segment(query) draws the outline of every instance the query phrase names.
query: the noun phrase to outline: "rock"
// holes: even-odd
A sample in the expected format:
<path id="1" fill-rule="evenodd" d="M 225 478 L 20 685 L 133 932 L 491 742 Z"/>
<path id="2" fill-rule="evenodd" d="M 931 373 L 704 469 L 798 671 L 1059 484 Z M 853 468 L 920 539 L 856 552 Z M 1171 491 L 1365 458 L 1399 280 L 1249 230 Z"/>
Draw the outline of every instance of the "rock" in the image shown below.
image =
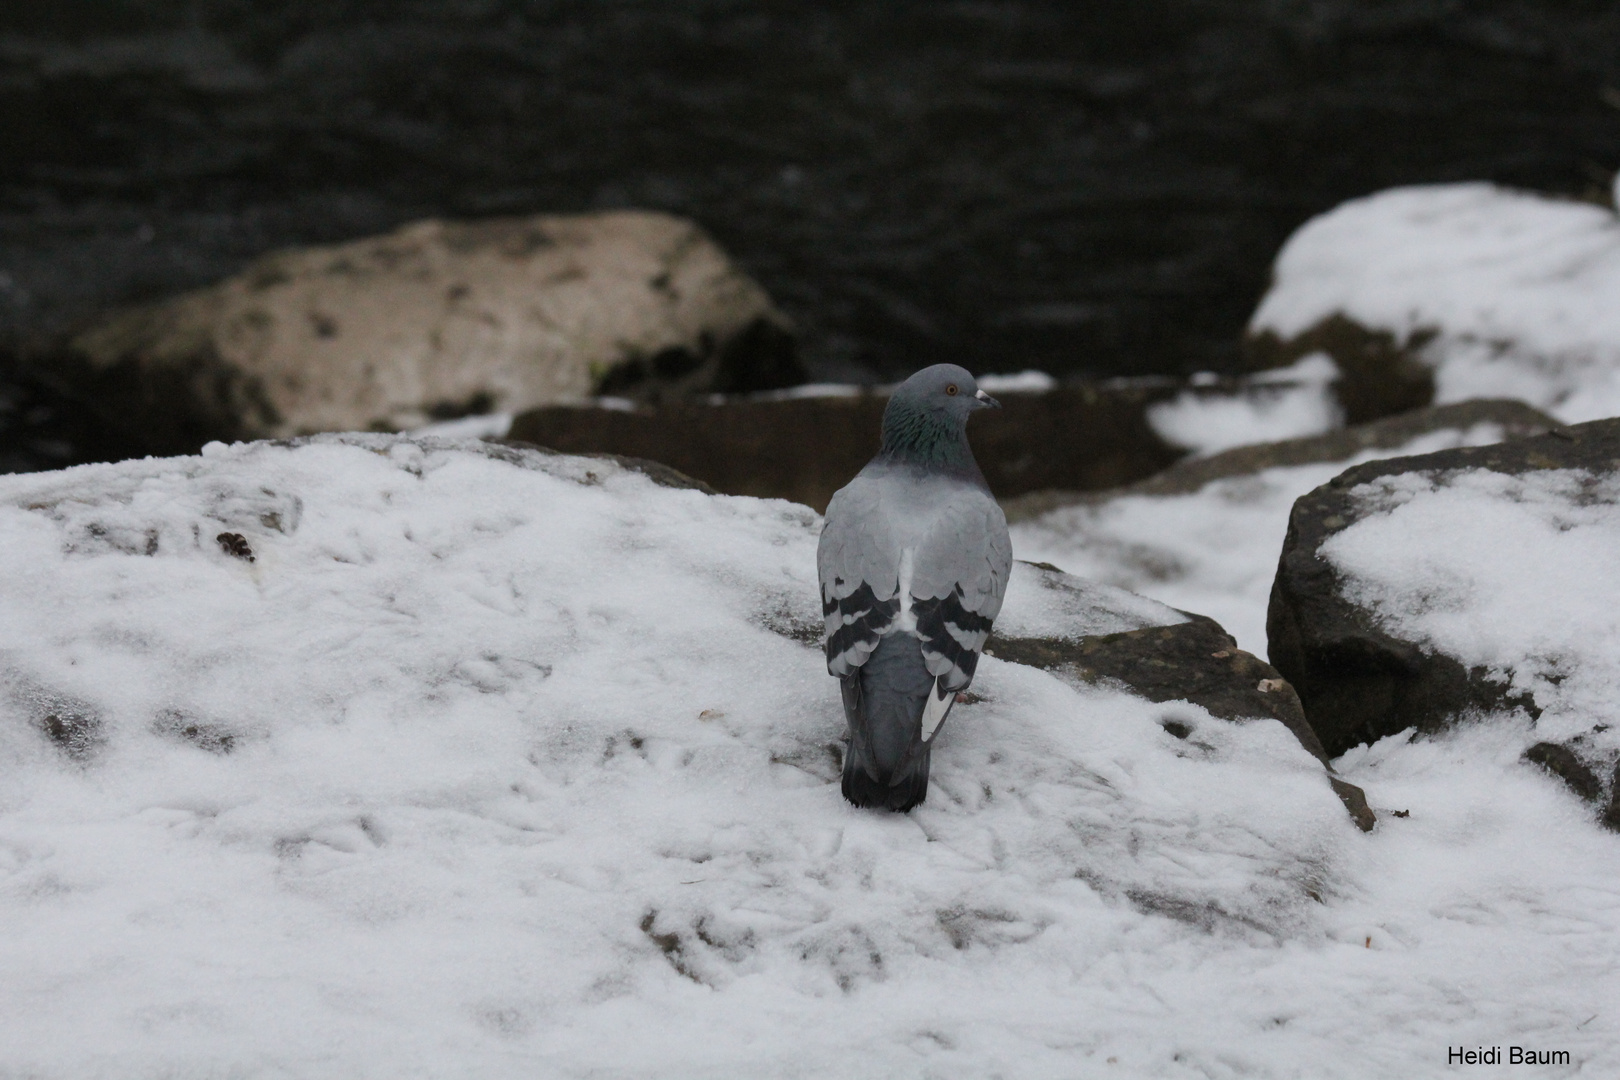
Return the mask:
<path id="1" fill-rule="evenodd" d="M 191 451 L 210 439 L 233 440 L 334 430 L 394 430 L 470 413 L 520 409 L 607 392 L 649 399 L 691 392 L 739 392 L 791 385 L 802 379 L 788 325 L 764 292 L 693 222 L 660 213 L 626 211 L 601 214 L 414 223 L 387 235 L 331 246 L 288 250 L 262 258 L 242 273 L 209 288 L 107 317 L 28 365 L 34 373 L 67 388 L 109 428 L 109 439 L 156 453 Z"/>
<path id="2" fill-rule="evenodd" d="M 1245 366 L 1257 371 L 1285 367 L 1318 351 L 1331 356 L 1341 375 L 1332 385 L 1349 425 L 1359 424 L 1427 406 L 1435 400 L 1434 372 L 1421 358 L 1422 347 L 1435 335 L 1426 329 L 1401 340 L 1386 331 L 1364 326 L 1336 311 L 1301 332 L 1284 338 L 1270 328 L 1251 329 L 1244 339 Z"/>
<path id="3" fill-rule="evenodd" d="M 1423 409 L 1314 436 L 1238 447 L 1214 455 L 1181 459 L 1160 472 L 1115 491 L 1088 493 L 1057 491 L 1035 492 L 1003 503 L 1010 521 L 1031 519 L 1060 507 L 1128 495 L 1172 496 L 1192 493 L 1217 480 L 1258 473 L 1266 469 L 1347 460 L 1368 450 L 1402 447 L 1421 435 L 1444 430 L 1465 430 L 1479 424 L 1499 425 L 1504 439 L 1542 433 L 1562 425 L 1555 419 L 1519 401 L 1485 399 Z"/>
<path id="4" fill-rule="evenodd" d="M 731 400 L 716 404 L 676 401 L 633 411 L 598 408 L 545 407 L 517 416 L 508 437 L 567 453 L 612 453 L 663 462 L 728 494 L 786 498 L 820 509 L 876 453 L 886 397 L 870 393 L 839 396 Z M 1097 489 L 1114 487 L 1155 473 L 1181 456 L 1147 424 L 1146 408 L 1174 394 L 1174 383 L 1155 381 L 1060 387 L 1044 393 L 1003 393 L 1001 410 L 978 414 L 968 432 L 976 458 L 999 499 L 1046 488 Z"/>
<path id="5" fill-rule="evenodd" d="M 721 494 L 709 485 L 659 462 L 641 458 L 610 454 L 592 454 L 583 456 L 607 462 L 619 468 L 642 474 L 657 486 L 680 490 L 696 490 L 708 495 Z M 525 452 L 555 453 L 546 448 L 515 440 L 483 440 L 478 449 L 483 453 L 501 460 L 518 461 Z"/>
<path id="6" fill-rule="evenodd" d="M 1539 765 L 1563 780 L 1568 787 L 1583 799 L 1596 802 L 1603 795 L 1603 784 L 1594 771 L 1568 746 L 1549 742 L 1539 742 L 1528 748 L 1522 756 L 1526 761 Z"/>
<path id="7" fill-rule="evenodd" d="M 1246 357 L 1254 366 L 1275 366 L 1314 351 L 1328 352 L 1346 374 L 1340 390 L 1351 419 L 1399 403 L 1447 402 L 1482 396 L 1514 396 L 1572 423 L 1620 414 L 1620 318 L 1612 298 L 1620 284 L 1620 236 L 1612 207 L 1477 183 L 1399 187 L 1352 200 L 1300 226 L 1276 256 L 1272 284 L 1251 319 Z"/>
<path id="8" fill-rule="evenodd" d="M 95 705 L 74 695 L 61 692 L 14 668 L 0 666 L 0 702 L 17 710 L 27 723 L 52 743 L 63 754 L 71 760 L 82 763 L 92 759 L 107 742 L 104 717 Z"/>
<path id="9" fill-rule="evenodd" d="M 1614 831 L 1620 832 L 1620 764 L 1617 764 L 1611 776 L 1610 783 L 1610 800 L 1600 820 L 1605 827 Z"/>
<path id="10" fill-rule="evenodd" d="M 1214 480 L 1252 474 L 1266 469 L 1346 460 L 1370 450 L 1399 448 L 1424 435 L 1439 431 L 1464 430 L 1480 424 L 1498 425 L 1504 440 L 1542 433 L 1561 426 L 1557 420 L 1519 401 L 1504 399 L 1479 399 L 1447 405 L 1431 406 L 1309 437 L 1239 447 L 1206 457 L 1185 459 L 1128 489 L 1134 494 L 1180 494 L 1198 490 Z"/>
<path id="11" fill-rule="evenodd" d="M 614 199 L 657 203 L 706 222 L 805 319 L 810 349 L 872 363 L 887 376 L 936 349 L 1001 370 L 1029 362 L 1053 371 L 1121 374 L 1231 367 L 1236 335 L 1284 235 L 1344 196 L 1408 178 L 1483 175 L 1573 194 L 1591 185 L 1620 133 L 1620 115 L 1598 91 L 1613 69 L 1617 14 L 1606 5 L 1250 4 L 1181 5 L 1148 35 L 1137 8 L 1014 1 L 999 9 L 909 2 L 875 7 L 774 2 L 720 9 L 674 31 L 666 5 L 523 6 L 523 23 L 495 28 L 486 3 L 329 5 L 318 19 L 258 15 L 259 6 L 202 0 L 196 25 L 167 4 L 89 4 L 85 16 L 7 24 L 4 95 L 11 110 L 5 274 L 0 280 L 0 341 L 65 309 L 93 309 L 143 285 L 171 292 L 231 271 L 245 251 L 378 231 L 378 222 L 473 205 L 533 209 Z M 902 101 L 939 106 L 925 123 Z"/>
<path id="12" fill-rule="evenodd" d="M 258 1019 L 256 990 L 288 969 L 283 927 L 298 923 L 296 965 L 315 968 L 310 995 L 350 968 L 356 913 L 403 914 L 424 949 L 586 956 L 544 1000 L 595 1001 L 604 979 L 652 980 L 656 997 L 699 977 L 702 994 L 765 995 L 883 1000 L 921 995 L 967 963 L 1020 974 L 998 1012 L 1017 1018 L 1031 982 L 1064 985 L 1073 972 L 1072 928 L 1104 919 L 1150 958 L 1168 940 L 1223 952 L 1309 950 L 1368 921 L 1344 907 L 1369 885 L 1369 862 L 1319 762 L 1273 722 L 1228 723 L 1187 702 L 1166 704 L 989 658 L 942 738 L 929 805 L 908 819 L 852 812 L 837 790 L 843 711 L 822 651 L 794 629 L 818 624 L 815 514 L 800 505 L 665 489 L 607 463 L 459 440 L 347 433 L 209 447 L 196 458 L 139 460 L 0 479 L 0 663 L 100 710 L 107 750 L 83 763 L 70 759 L 0 692 L 0 752 L 5 762 L 0 874 L 11 924 L 36 916 L 118 976 L 117 984 L 208 977 L 217 956 L 187 943 L 262 933 L 273 948 L 237 950 L 264 961 L 220 993 Z M 1023 566 L 1022 596 L 1009 595 L 1006 628 L 1033 636 L 1045 623 L 1095 633 L 1187 617 L 1114 589 L 1098 612 L 1084 587 L 1047 588 Z M 533 1000 L 533 970 L 518 962 L 496 991 L 445 994 L 441 1012 L 500 1013 Z M 885 1059 L 910 1062 L 917 1018 L 899 1011 Z M 138 957 L 106 956 L 105 927 L 140 925 Z M 45 1016 L 64 959 L 44 954 L 32 979 Z M 251 565 L 218 547 L 218 530 L 240 533 L 258 558 Z M 821 916 L 833 895 L 860 898 L 859 921 Z M 608 1030 L 621 1004 L 562 1019 Z M 417 960 L 390 948 L 389 979 L 413 977 Z M 363 995 L 380 977 L 368 968 L 339 990 Z M 1160 726 L 1168 714 L 1196 728 L 1184 741 Z M 746 1075 L 783 1071 L 777 1051 Z M 789 1053 L 815 1029 L 776 1039 Z"/>
<path id="13" fill-rule="evenodd" d="M 1525 750 L 1521 759 L 1545 770 L 1562 781 L 1568 789 L 1583 800 L 1601 806 L 1599 822 L 1609 829 L 1620 832 L 1620 765 L 1613 747 L 1600 745 L 1593 739 L 1594 732 L 1577 735 L 1562 743 L 1545 741 L 1536 743 Z"/>
<path id="14" fill-rule="evenodd" d="M 1162 613 L 1132 611 L 1132 629 L 1082 633 L 1074 637 L 1020 634 L 1016 621 L 1007 633 L 999 623 L 987 651 L 997 659 L 1048 669 L 1090 683 L 1109 679 L 1154 702 L 1185 700 L 1201 706 L 1220 719 L 1239 721 L 1270 718 L 1281 722 L 1328 771 L 1330 782 L 1359 828 L 1369 832 L 1377 821 L 1361 789 L 1332 775 L 1331 761 L 1306 718 L 1296 691 L 1276 669 L 1254 655 L 1237 648 L 1235 640 L 1211 618 L 1166 608 Z M 1014 573 L 1034 576 L 1044 590 L 1077 595 L 1088 610 L 1095 611 L 1101 597 L 1123 592 L 1084 582 L 1046 564 L 1019 563 Z M 1163 721 L 1167 731 L 1179 738 L 1187 739 L 1193 730 L 1183 721 L 1173 718 Z"/>
<path id="15" fill-rule="evenodd" d="M 1615 490 L 1620 461 L 1620 420 L 1602 420 L 1503 443 L 1372 462 L 1354 467 L 1295 502 L 1272 591 L 1267 624 L 1271 660 L 1298 691 L 1311 725 L 1330 755 L 1411 728 L 1430 733 L 1471 715 L 1521 708 L 1543 733 L 1525 755 L 1565 779 L 1582 797 L 1595 799 L 1620 747 L 1602 723 L 1617 675 L 1606 639 L 1608 583 L 1596 554 L 1579 563 L 1579 550 L 1607 551 L 1618 527 Z M 1440 516 L 1414 517 L 1420 497 L 1449 498 Z M 1374 547 L 1346 548 L 1346 532 L 1359 525 L 1357 535 Z M 1567 591 L 1522 594 L 1546 581 Z M 1520 533 L 1520 521 L 1533 522 L 1534 534 Z"/>

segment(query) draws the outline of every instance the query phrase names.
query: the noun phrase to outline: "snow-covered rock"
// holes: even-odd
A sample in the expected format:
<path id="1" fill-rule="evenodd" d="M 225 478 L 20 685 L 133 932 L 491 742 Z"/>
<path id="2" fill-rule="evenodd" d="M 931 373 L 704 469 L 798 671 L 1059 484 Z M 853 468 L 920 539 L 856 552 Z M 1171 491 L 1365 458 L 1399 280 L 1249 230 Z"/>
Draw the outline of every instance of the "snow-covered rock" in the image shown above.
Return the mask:
<path id="1" fill-rule="evenodd" d="M 1180 609 L 1213 616 L 1247 651 L 1266 655 L 1266 610 L 1289 514 L 1295 500 L 1357 462 L 1496 442 L 1506 437 L 1541 431 L 1554 422 L 1517 402 L 1472 402 L 1430 409 L 1330 433 L 1185 460 L 1129 488 L 1093 494 L 1047 492 L 1007 503 L 1016 551 L 1021 558 L 1049 562 L 1075 574 L 1150 596 Z"/>
<path id="2" fill-rule="evenodd" d="M 1482 182 L 1394 189 L 1351 201 L 1306 223 L 1286 243 L 1275 262 L 1272 285 L 1251 320 L 1250 335 L 1260 352 L 1282 361 L 1319 349 L 1330 351 L 1343 369 L 1363 369 L 1368 383 L 1421 380 L 1412 365 L 1432 372 L 1434 400 L 1442 404 L 1477 397 L 1515 397 L 1571 423 L 1620 414 L 1620 224 L 1611 208 L 1508 190 Z"/>
<path id="3" fill-rule="evenodd" d="M 908 817 L 853 811 L 837 793 L 841 709 L 816 642 L 815 514 L 796 505 L 665 488 L 613 462 L 390 436 L 328 436 L 292 444 L 211 445 L 203 455 L 0 478 L 0 971 L 0 1070 L 38 1076 L 825 1075 L 856 1059 L 879 1075 L 906 1075 L 932 1062 L 952 1073 L 1047 1072 L 1117 1056 L 1141 1074 L 1173 1075 L 1224 1057 L 1237 1030 L 1265 1031 L 1273 1006 L 1235 1008 L 1210 986 L 1193 994 L 1231 1017 L 1204 1034 L 1170 1038 L 1158 997 L 1213 949 L 1246 974 L 1275 963 L 1278 947 L 1330 950 L 1362 843 L 1313 759 L 1280 724 L 1230 724 L 1182 702 L 1198 733 L 1186 743 L 1161 728 L 1164 705 L 989 658 L 941 738 L 930 802 Z M 1160 606 L 1110 590 L 1043 590 L 1023 567 L 1008 594 L 1005 627 L 1032 635 L 1130 630 L 1163 618 Z"/>
<path id="4" fill-rule="evenodd" d="M 1221 720 L 1278 721 L 1332 774 L 1332 763 L 1306 718 L 1297 693 L 1275 668 L 1243 649 L 1214 620 L 1154 604 L 1164 612 L 1138 628 L 1100 628 L 1089 633 L 1019 637 L 998 632 L 995 638 L 995 656 L 1059 673 L 1062 678 L 1114 684 L 1151 701 L 1192 704 Z M 1112 614 L 1120 605 L 1110 602 L 1112 596 L 1129 597 L 1133 608 L 1152 603 L 1134 594 L 1083 581 L 1046 564 L 1018 563 L 1018 573 L 1034 574 L 1045 592 L 1064 596 L 1084 613 L 1075 623 L 1079 627 L 1098 624 L 1097 613 Z M 1371 832 L 1377 821 L 1362 789 L 1333 775 L 1329 782 L 1360 829 Z M 1175 737 L 1187 740 L 1197 733 L 1199 720 L 1170 709 L 1161 717 L 1161 726 Z"/>
<path id="5" fill-rule="evenodd" d="M 1332 754 L 1412 728 L 1431 732 L 1468 717 L 1522 709 L 1533 721 L 1524 739 L 1564 746 L 1608 789 L 1620 749 L 1620 580 L 1614 572 L 1620 534 L 1620 421 L 1606 419 L 1494 446 L 1463 448 L 1360 465 L 1298 500 L 1292 513 L 1267 620 L 1272 660 L 1297 687 L 1313 725 Z"/>

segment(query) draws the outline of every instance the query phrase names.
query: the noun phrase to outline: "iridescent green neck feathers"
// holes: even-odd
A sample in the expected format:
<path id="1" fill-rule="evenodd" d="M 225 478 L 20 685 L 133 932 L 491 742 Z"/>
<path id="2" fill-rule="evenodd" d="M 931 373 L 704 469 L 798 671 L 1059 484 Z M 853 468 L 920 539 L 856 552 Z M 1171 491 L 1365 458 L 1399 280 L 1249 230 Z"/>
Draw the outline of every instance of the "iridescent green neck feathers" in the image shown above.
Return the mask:
<path id="1" fill-rule="evenodd" d="M 951 472 L 979 474 L 966 436 L 963 416 L 916 405 L 896 395 L 885 410 L 882 427 L 882 456 L 887 459 Z"/>

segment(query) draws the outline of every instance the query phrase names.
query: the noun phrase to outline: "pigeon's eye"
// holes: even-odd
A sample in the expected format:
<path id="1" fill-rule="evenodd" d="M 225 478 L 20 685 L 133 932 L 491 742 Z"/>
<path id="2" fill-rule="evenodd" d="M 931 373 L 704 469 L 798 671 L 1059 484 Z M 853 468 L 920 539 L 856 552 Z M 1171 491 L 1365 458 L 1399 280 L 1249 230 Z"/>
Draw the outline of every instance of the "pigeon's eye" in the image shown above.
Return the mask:
<path id="1" fill-rule="evenodd" d="M 955 396 L 960 392 L 956 384 L 949 384 L 945 389 L 945 393 L 950 396 Z"/>

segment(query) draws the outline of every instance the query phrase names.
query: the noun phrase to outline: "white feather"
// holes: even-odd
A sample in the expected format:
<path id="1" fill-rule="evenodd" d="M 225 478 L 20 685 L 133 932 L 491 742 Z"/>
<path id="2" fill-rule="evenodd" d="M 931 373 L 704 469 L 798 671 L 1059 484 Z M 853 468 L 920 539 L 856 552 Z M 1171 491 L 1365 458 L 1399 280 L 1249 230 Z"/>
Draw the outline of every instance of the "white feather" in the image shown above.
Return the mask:
<path id="1" fill-rule="evenodd" d="M 895 628 L 910 633 L 916 633 L 916 617 L 912 610 L 912 585 L 915 572 L 915 563 L 916 551 L 915 547 L 907 547 L 902 550 L 898 570 L 898 596 L 900 603 L 900 609 L 894 624 Z"/>
<path id="2" fill-rule="evenodd" d="M 930 742 L 935 733 L 944 720 L 955 700 L 955 692 L 945 689 L 939 680 L 936 680 L 934 688 L 929 694 L 921 722 L 923 742 Z"/>

